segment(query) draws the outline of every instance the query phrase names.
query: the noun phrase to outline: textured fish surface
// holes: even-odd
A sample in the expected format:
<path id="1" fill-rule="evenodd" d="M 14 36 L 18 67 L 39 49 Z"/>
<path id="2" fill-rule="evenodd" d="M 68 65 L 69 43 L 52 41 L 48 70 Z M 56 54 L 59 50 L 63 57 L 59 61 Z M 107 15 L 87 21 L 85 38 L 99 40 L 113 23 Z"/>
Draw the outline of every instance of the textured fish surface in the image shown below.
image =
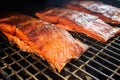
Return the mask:
<path id="1" fill-rule="evenodd" d="M 107 24 L 103 21 L 97 17 L 93 15 L 91 15 L 87 13 L 82 12 L 74 10 L 62 8 L 51 8 L 53 9 L 49 9 L 41 12 L 36 12 L 36 16 L 42 19 L 55 24 L 58 25 L 56 26 L 70 31 L 76 32 L 83 33 L 90 37 L 95 39 L 99 41 L 105 42 L 107 41 L 114 36 L 119 33 L 120 33 L 120 28 L 116 27 L 113 27 Z"/>
<path id="2" fill-rule="evenodd" d="M 105 4 L 104 3 L 100 1 L 96 1 L 84 0 L 85 1 L 77 0 L 73 0 L 69 1 L 69 3 L 63 6 L 67 6 L 65 7 L 76 10 L 85 12 L 99 17 L 99 18 L 108 23 L 115 24 L 120 24 L 120 8 L 116 7 L 111 5 Z"/>
<path id="3" fill-rule="evenodd" d="M 42 59 L 47 60 L 52 68 L 53 69 L 58 71 L 59 73 L 63 68 L 71 59 L 79 57 L 81 55 L 87 50 L 88 46 L 77 39 L 73 38 L 70 33 L 69 33 L 65 30 L 57 27 L 53 24 L 51 24 L 47 22 L 43 21 L 39 19 L 33 18 L 29 16 L 21 14 L 15 13 L 11 13 L 13 14 L 10 14 L 0 18 L 0 29 L 7 37 L 9 41 L 14 43 L 22 50 L 27 52 L 34 53 L 42 58 Z"/>

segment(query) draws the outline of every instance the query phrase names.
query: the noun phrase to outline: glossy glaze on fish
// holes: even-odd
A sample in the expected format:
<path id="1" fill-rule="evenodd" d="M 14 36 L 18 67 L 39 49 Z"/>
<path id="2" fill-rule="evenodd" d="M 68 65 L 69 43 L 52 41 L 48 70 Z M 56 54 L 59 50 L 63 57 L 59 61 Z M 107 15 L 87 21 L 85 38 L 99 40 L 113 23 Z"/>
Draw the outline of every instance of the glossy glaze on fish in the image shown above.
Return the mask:
<path id="1" fill-rule="evenodd" d="M 41 12 L 36 12 L 36 16 L 42 19 L 55 24 L 58 25 L 56 26 L 70 31 L 82 33 L 86 34 L 86 35 L 99 41 L 105 42 L 107 41 L 114 36 L 119 33 L 120 33 L 120 28 L 114 28 L 107 24 L 103 21 L 97 17 L 86 13 L 74 10 L 62 8 L 54 8 Z"/>
<path id="2" fill-rule="evenodd" d="M 65 30 L 58 28 L 54 25 L 44 21 L 38 20 L 40 19 L 31 18 L 30 16 L 22 15 L 23 14 L 15 15 L 15 14 L 8 17 L 8 16 L 4 18 L 0 18 L 0 29 L 7 37 L 9 41 L 14 43 L 22 50 L 28 52 L 34 53 L 39 56 L 45 60 L 47 60 L 53 69 L 58 71 L 59 73 L 63 68 L 70 60 L 78 57 L 84 53 L 87 50 L 88 46 L 77 39 L 75 39 Z M 16 17 L 11 19 L 8 18 L 12 16 Z M 19 17 L 20 16 L 22 17 Z"/>
<path id="3" fill-rule="evenodd" d="M 72 0 L 70 1 L 69 2 L 69 3 L 64 5 L 65 7 L 76 10 L 85 12 L 99 17 L 99 18 L 108 23 L 116 24 L 120 24 L 120 8 L 114 7 L 115 6 L 105 4 L 99 1 L 92 1 L 88 0 L 82 1 L 84 0 L 80 1 L 82 0 Z"/>

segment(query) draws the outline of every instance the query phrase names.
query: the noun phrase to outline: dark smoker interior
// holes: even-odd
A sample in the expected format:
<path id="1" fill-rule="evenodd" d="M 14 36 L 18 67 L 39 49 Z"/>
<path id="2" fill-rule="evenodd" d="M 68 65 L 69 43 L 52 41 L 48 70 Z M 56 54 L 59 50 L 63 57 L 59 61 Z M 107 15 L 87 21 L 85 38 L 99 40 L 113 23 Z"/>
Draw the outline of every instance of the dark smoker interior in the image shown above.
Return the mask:
<path id="1" fill-rule="evenodd" d="M 72 60 L 72 61 L 67 64 L 63 70 L 59 73 L 53 71 L 50 67 L 48 63 L 35 55 L 30 54 L 22 51 L 17 48 L 16 45 L 11 45 L 7 40 L 5 36 L 0 32 L 0 80 L 4 79 L 9 80 L 21 80 L 19 79 L 34 80 L 38 79 L 45 80 L 117 80 L 120 76 L 120 67 L 119 69 L 120 61 L 120 35 L 116 35 L 115 37 L 111 39 L 106 43 L 105 44 L 95 40 L 88 37 L 83 34 L 73 33 L 71 31 L 71 34 L 75 37 L 79 39 L 83 42 L 89 45 L 90 47 L 80 58 Z M 19 12 L 35 17 L 34 14 L 37 11 L 41 11 L 47 8 L 54 7 L 62 7 L 61 5 L 66 3 L 70 1 L 68 0 L 15 0 L 0 0 L 0 14 L 2 14 L 12 12 Z M 120 7 L 120 0 L 100 0 L 107 4 L 114 5 L 112 6 Z M 119 26 L 120 26 L 120 25 L 116 25 Z"/>
<path id="2" fill-rule="evenodd" d="M 45 8 L 52 7 L 61 7 L 61 5 L 66 3 L 70 1 L 68 0 L 16 0 L 18 1 L 10 0 L 1 0 L 0 3 L 0 10 L 1 12 L 12 11 L 16 11 L 25 13 L 29 14 L 33 14 L 31 15 L 35 14 L 33 13 L 39 10 L 44 10 Z M 119 0 L 100 0 L 107 4 L 113 4 L 111 5 L 115 6 L 119 7 L 120 3 Z"/>

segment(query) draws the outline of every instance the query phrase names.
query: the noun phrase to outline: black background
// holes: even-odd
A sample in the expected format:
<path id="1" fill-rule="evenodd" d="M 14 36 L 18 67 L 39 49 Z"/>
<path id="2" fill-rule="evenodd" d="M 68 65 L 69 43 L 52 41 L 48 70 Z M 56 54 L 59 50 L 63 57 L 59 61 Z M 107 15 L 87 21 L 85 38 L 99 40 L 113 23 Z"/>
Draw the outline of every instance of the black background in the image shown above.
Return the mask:
<path id="1" fill-rule="evenodd" d="M 52 7 L 61 7 L 61 5 L 70 1 L 71 0 L 0 0 L 0 13 L 8 12 L 11 11 L 9 12 L 15 11 L 25 13 L 30 15 L 34 15 L 32 14 L 37 11 L 44 10 L 45 8 Z M 110 4 L 114 6 L 120 7 L 119 4 L 120 6 L 120 0 L 100 0 L 107 4 Z"/>

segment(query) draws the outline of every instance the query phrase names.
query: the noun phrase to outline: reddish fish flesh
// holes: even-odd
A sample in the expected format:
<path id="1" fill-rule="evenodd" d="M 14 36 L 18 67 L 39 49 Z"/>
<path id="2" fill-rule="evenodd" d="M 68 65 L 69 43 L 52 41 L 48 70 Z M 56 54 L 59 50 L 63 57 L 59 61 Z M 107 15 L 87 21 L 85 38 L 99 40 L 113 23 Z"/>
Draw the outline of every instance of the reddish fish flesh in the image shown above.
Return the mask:
<path id="1" fill-rule="evenodd" d="M 39 19 L 33 18 L 29 16 L 21 14 L 11 14 L 7 16 L 5 16 L 0 18 L 0 29 L 7 37 L 9 41 L 14 43 L 22 50 L 27 52 L 34 53 L 42 58 L 47 61 L 51 65 L 52 69 L 57 70 L 59 73 L 63 68 L 71 59 L 79 57 L 81 55 L 87 50 L 88 46 L 77 39 L 74 39 L 66 30 L 59 28 L 58 28 L 54 25 L 47 22 L 43 21 Z"/>
<path id="2" fill-rule="evenodd" d="M 53 9 L 49 9 L 41 12 L 36 12 L 36 16 L 39 17 L 39 18 L 55 24 L 58 25 L 56 26 L 70 31 L 82 33 L 86 34 L 86 35 L 99 41 L 105 42 L 107 41 L 114 36 L 119 33 L 120 33 L 120 28 L 116 27 L 117 28 L 114 28 L 107 24 L 103 21 L 97 17 L 86 13 L 74 10 L 62 8 L 51 8 Z"/>
<path id="3" fill-rule="evenodd" d="M 64 5 L 65 6 L 68 8 L 76 10 L 85 12 L 99 17 L 99 18 L 108 23 L 116 24 L 120 24 L 120 8 L 115 7 L 111 5 L 105 4 L 103 2 L 97 1 L 83 0 L 85 1 L 81 0 L 83 1 L 79 0 L 73 0 L 69 1 L 69 3 Z"/>

